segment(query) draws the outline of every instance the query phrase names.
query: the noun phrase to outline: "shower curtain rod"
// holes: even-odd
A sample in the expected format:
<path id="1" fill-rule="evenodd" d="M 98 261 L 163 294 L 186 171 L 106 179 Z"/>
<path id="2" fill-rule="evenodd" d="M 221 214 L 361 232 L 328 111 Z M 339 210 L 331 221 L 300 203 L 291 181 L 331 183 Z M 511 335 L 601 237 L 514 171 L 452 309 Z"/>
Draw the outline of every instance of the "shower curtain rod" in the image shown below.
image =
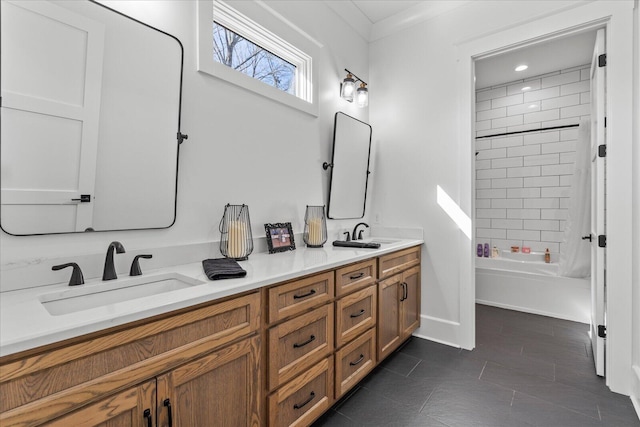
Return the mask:
<path id="1" fill-rule="evenodd" d="M 578 127 L 580 124 L 572 124 L 570 125 L 566 125 L 534 129 L 520 131 L 516 131 L 496 134 L 481 136 L 476 137 L 475 139 L 489 138 L 494 137 L 510 135 L 517 134 L 533 132 L 537 132 L 551 130 L 567 128 Z"/>

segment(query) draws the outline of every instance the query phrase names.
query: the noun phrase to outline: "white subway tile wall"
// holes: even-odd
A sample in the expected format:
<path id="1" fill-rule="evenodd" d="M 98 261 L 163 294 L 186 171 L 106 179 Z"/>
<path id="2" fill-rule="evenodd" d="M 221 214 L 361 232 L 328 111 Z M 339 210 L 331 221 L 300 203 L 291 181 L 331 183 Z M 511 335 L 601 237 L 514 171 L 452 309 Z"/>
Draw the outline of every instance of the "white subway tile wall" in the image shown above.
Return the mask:
<path id="1" fill-rule="evenodd" d="M 480 139 L 476 140 L 476 244 L 488 243 L 501 249 L 508 249 L 512 246 L 529 247 L 539 253 L 547 248 L 553 253 L 561 252 L 570 197 L 578 132 L 576 128 L 566 129 Z M 476 91 L 476 137 L 501 133 L 578 123 L 590 117 L 590 99 L 589 64 L 521 81 L 513 82 Z"/>

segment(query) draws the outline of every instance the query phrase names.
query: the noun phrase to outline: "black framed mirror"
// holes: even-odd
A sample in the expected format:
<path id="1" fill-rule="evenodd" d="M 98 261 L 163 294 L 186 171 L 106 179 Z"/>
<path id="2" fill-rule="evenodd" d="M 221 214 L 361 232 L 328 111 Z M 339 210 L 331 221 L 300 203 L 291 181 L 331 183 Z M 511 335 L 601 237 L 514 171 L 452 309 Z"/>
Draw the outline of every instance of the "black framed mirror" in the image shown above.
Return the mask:
<path id="1" fill-rule="evenodd" d="M 331 172 L 327 213 L 329 219 L 355 219 L 364 217 L 366 205 L 367 188 L 368 184 L 372 130 L 371 125 L 338 111 L 335 115 L 334 128 L 333 151 L 331 165 Z"/>
<path id="2" fill-rule="evenodd" d="M 29 235 L 122 230 L 168 228 L 175 222 L 176 208 L 179 146 L 184 138 L 180 130 L 183 59 L 183 47 L 178 39 L 167 33 L 93 1 L 51 1 L 33 2 L 2 0 L 1 29 L 1 81 L 0 136 L 1 164 L 0 225 L 7 234 Z"/>

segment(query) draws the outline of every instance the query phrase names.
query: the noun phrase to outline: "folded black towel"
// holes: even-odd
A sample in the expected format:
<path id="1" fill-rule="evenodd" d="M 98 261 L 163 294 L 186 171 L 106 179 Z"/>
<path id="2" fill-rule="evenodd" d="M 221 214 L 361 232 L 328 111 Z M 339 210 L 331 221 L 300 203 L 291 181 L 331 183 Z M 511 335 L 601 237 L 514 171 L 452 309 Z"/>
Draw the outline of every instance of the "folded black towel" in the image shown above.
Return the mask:
<path id="1" fill-rule="evenodd" d="M 203 266 L 205 273 L 210 280 L 215 280 L 231 278 L 238 278 L 246 276 L 246 271 L 240 267 L 240 266 L 235 260 L 227 258 L 219 258 L 217 259 L 207 259 L 202 261 Z"/>

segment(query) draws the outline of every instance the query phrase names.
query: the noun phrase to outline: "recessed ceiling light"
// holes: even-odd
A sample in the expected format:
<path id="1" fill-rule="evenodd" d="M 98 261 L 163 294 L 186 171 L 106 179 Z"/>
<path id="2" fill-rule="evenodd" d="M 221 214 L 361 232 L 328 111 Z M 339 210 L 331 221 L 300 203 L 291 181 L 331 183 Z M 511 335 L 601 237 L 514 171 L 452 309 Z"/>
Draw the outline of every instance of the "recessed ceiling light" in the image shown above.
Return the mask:
<path id="1" fill-rule="evenodd" d="M 520 65 L 515 68 L 515 71 L 523 71 L 527 69 L 529 67 L 526 65 Z"/>
<path id="2" fill-rule="evenodd" d="M 524 87 L 520 90 L 524 91 L 527 91 L 531 89 L 531 87 L 529 86 L 525 86 L 527 87 Z"/>

